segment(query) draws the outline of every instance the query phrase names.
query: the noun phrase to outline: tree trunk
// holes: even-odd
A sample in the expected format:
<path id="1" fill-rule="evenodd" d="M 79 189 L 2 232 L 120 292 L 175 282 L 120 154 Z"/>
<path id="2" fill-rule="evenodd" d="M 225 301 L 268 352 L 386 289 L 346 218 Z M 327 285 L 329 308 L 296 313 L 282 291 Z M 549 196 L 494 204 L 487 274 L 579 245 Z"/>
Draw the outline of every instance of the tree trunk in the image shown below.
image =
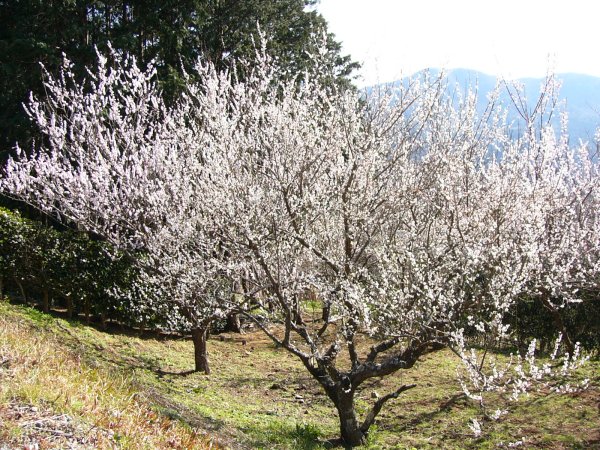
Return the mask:
<path id="1" fill-rule="evenodd" d="M 226 320 L 226 324 L 225 331 L 227 332 L 240 333 L 242 332 L 240 318 L 239 314 L 235 313 L 232 313 L 227 316 Z"/>
<path id="2" fill-rule="evenodd" d="M 340 432 L 343 442 L 347 445 L 351 447 L 359 446 L 365 444 L 366 436 L 360 428 L 356 415 L 354 403 L 354 391 L 346 392 L 340 387 L 338 387 L 336 398 L 334 401 L 338 413 L 340 424 Z"/>
<path id="3" fill-rule="evenodd" d="M 329 321 L 331 309 L 331 305 L 329 301 L 325 300 L 323 304 L 321 321 L 322 320 L 324 323 L 328 323 Z"/>
<path id="4" fill-rule="evenodd" d="M 104 313 L 100 313 L 99 318 L 100 316 L 100 321 L 102 331 L 107 329 L 107 318 L 105 314 Z"/>
<path id="5" fill-rule="evenodd" d="M 545 294 L 542 298 L 542 302 L 545 308 L 549 311 L 551 315 L 556 328 L 562 333 L 562 341 L 569 355 L 573 355 L 575 346 L 571 338 L 566 326 L 560 313 L 554 305 Z"/>
<path id="6" fill-rule="evenodd" d="M 26 292 L 23 285 L 19 280 L 15 278 L 15 281 L 17 285 L 19 288 L 22 298 L 22 300 L 23 304 L 27 305 L 27 297 Z"/>
<path id="7" fill-rule="evenodd" d="M 0 300 L 4 299 L 3 298 L 3 278 L 4 277 L 0 276 Z"/>
<path id="8" fill-rule="evenodd" d="M 86 324 L 88 325 L 91 323 L 90 312 L 90 303 L 89 299 L 86 298 L 84 301 L 84 315 Z"/>
<path id="9" fill-rule="evenodd" d="M 49 313 L 50 305 L 49 291 L 46 287 L 45 289 L 44 287 L 43 292 L 42 309 L 44 313 Z"/>
<path id="10" fill-rule="evenodd" d="M 240 315 L 234 311 L 227 314 L 226 320 L 225 331 L 228 332 L 240 333 L 242 332 L 240 319 Z M 245 292 L 246 287 L 245 286 L 243 280 L 234 280 L 232 284 L 232 289 L 231 298 L 232 304 L 236 304 L 236 298 L 239 294 L 237 293 L 240 291 Z"/>
<path id="11" fill-rule="evenodd" d="M 67 315 L 68 319 L 72 319 L 73 318 L 74 306 L 73 301 L 71 295 L 69 295 L 66 297 L 67 309 Z"/>
<path id="12" fill-rule="evenodd" d="M 209 323 L 203 324 L 198 328 L 196 328 L 191 331 L 194 348 L 195 371 L 199 372 L 203 372 L 208 375 L 210 372 L 209 363 L 207 355 L 207 342 Z"/>

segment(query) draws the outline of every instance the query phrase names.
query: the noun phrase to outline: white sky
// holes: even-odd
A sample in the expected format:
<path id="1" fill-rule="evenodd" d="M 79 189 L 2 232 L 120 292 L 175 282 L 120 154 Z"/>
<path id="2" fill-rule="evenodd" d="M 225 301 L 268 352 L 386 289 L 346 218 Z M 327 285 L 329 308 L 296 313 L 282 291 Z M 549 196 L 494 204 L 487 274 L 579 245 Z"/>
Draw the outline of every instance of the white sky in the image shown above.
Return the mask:
<path id="1" fill-rule="evenodd" d="M 600 0 L 321 0 L 318 9 L 328 22 L 329 28 L 343 44 L 343 51 L 364 65 L 358 84 L 365 85 L 394 80 L 428 67 L 474 69 L 490 74 L 512 77 L 543 76 L 549 68 L 558 73 L 574 72 L 600 76 Z"/>

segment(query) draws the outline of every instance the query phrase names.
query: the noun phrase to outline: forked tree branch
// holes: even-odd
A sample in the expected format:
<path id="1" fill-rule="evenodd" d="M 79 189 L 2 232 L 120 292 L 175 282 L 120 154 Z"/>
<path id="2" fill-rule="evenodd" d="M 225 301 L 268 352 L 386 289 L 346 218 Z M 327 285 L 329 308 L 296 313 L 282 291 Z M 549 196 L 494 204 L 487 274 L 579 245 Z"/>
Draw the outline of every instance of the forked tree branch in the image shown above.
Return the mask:
<path id="1" fill-rule="evenodd" d="M 395 391 L 384 396 L 377 400 L 374 405 L 365 418 L 360 428 L 363 433 L 367 432 L 382 408 L 385 403 L 392 398 L 396 398 L 403 392 L 413 388 L 417 386 L 416 384 L 410 384 L 408 385 L 404 385 L 399 388 Z"/>

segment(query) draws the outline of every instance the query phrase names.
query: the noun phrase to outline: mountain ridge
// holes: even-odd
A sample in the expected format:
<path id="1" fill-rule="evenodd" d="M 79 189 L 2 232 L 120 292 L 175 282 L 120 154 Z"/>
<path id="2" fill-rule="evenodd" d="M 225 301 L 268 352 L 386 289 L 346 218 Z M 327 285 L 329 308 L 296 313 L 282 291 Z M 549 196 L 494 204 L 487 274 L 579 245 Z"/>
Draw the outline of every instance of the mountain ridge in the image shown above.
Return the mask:
<path id="1" fill-rule="evenodd" d="M 565 102 L 561 110 L 568 113 L 568 130 L 570 142 L 575 144 L 581 141 L 593 143 L 595 132 L 600 125 L 600 77 L 577 73 L 567 72 L 555 74 L 555 78 L 561 82 L 561 87 L 559 93 L 559 100 Z M 457 87 L 463 90 L 474 86 L 478 86 L 478 111 L 483 109 L 487 101 L 487 94 L 493 90 L 502 77 L 467 68 L 456 68 L 445 71 L 449 89 Z M 539 96 L 545 77 L 524 77 L 507 79 L 507 81 L 515 81 L 522 83 L 528 103 L 528 108 L 532 109 Z M 438 68 L 428 68 L 417 72 L 409 77 L 389 83 L 390 84 L 398 83 L 410 78 L 417 77 L 427 71 L 433 74 L 439 74 L 442 70 Z M 510 102 L 505 89 L 501 97 L 504 102 Z M 509 114 L 509 120 L 517 118 L 516 110 Z"/>

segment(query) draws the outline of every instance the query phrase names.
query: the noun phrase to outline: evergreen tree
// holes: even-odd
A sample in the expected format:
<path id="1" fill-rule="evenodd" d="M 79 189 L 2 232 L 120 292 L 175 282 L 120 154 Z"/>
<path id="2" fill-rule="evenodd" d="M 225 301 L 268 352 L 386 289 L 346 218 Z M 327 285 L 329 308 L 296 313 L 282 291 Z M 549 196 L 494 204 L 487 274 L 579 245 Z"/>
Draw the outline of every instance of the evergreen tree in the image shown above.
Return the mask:
<path id="1" fill-rule="evenodd" d="M 4 159 L 17 140 L 23 148 L 30 148 L 34 132 L 22 106 L 31 91 L 36 95 L 43 94 L 41 63 L 52 73 L 56 73 L 65 53 L 75 64 L 74 69 L 80 77 L 85 75 L 85 68 L 95 60 L 95 47 L 104 52 L 109 41 L 115 48 L 134 55 L 142 65 L 154 59 L 158 72 L 158 77 L 165 93 L 170 96 L 182 86 L 182 70 L 189 72 L 199 57 L 209 58 L 220 69 L 227 67 L 231 61 L 254 56 L 254 42 L 258 35 L 259 26 L 270 39 L 269 53 L 279 60 L 287 75 L 297 75 L 310 64 L 311 34 L 324 35 L 327 42 L 329 73 L 333 74 L 335 82 L 349 86 L 351 72 L 359 66 L 348 57 L 340 55 L 341 46 L 327 30 L 327 24 L 322 16 L 314 10 L 315 0 L 52 0 L 0 0 L 0 151 Z"/>

